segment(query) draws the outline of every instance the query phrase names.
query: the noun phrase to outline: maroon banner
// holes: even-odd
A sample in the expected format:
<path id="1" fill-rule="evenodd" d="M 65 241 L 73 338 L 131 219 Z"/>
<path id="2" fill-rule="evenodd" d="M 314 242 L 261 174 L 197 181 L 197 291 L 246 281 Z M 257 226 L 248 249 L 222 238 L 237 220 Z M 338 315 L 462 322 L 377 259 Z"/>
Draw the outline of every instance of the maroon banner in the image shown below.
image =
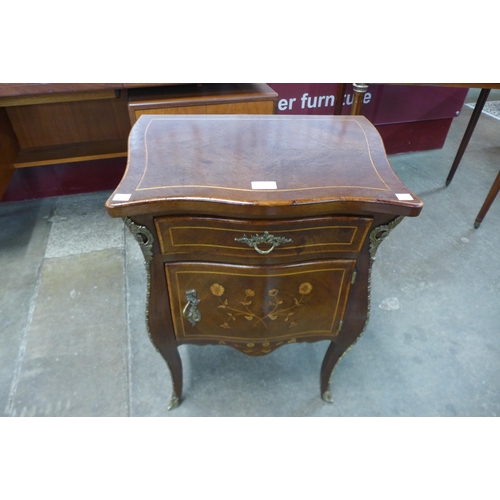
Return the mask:
<path id="1" fill-rule="evenodd" d="M 444 144 L 452 119 L 460 114 L 468 89 L 430 86 L 369 84 L 363 103 L 361 114 L 365 116 L 375 125 L 382 136 L 388 154 L 416 151 L 441 148 Z M 337 98 L 338 84 L 334 83 L 268 83 L 278 95 L 277 113 L 295 115 L 332 115 Z M 343 100 L 342 115 L 350 114 L 353 101 L 353 84 L 347 84 Z"/>

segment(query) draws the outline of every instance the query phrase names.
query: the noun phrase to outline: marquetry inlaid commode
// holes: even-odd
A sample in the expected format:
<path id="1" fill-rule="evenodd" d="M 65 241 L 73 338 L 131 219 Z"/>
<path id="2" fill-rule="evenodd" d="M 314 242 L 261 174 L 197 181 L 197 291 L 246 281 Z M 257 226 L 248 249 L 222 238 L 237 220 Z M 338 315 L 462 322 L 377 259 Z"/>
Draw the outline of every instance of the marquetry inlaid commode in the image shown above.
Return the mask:
<path id="1" fill-rule="evenodd" d="M 323 399 L 331 402 L 330 379 L 336 362 L 362 333 L 368 320 L 370 304 L 371 268 L 379 244 L 405 216 L 418 216 L 423 203 L 402 184 L 390 167 L 378 132 L 363 116 L 180 115 L 163 117 L 142 115 L 130 133 L 127 171 L 106 206 L 111 216 L 123 218 L 140 245 L 145 258 L 148 281 L 147 324 L 151 340 L 166 361 L 172 375 L 173 393 L 170 408 L 179 404 L 182 391 L 182 366 L 177 346 L 185 343 L 226 345 L 248 355 L 264 355 L 288 343 L 330 341 L 320 372 L 320 388 Z"/>

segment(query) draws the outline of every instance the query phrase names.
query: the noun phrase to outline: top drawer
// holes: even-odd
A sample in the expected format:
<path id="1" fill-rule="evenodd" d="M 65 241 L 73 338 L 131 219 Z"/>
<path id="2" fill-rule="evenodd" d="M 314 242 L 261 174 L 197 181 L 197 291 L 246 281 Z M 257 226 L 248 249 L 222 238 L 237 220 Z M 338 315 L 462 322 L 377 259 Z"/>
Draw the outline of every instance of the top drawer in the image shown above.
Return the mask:
<path id="1" fill-rule="evenodd" d="M 162 253 L 174 257 L 178 257 L 184 254 L 205 254 L 255 258 L 290 256 L 316 254 L 330 252 L 355 253 L 360 251 L 372 222 L 372 218 L 346 217 L 328 217 L 309 219 L 278 221 L 247 221 L 226 219 L 179 217 L 161 217 L 154 219 Z"/>

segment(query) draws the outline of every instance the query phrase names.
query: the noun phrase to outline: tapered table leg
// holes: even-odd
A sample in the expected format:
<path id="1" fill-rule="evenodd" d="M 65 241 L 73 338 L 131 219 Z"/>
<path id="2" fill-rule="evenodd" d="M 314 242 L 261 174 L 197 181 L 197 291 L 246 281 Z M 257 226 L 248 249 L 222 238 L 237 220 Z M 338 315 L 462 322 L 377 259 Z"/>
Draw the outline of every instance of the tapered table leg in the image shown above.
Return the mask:
<path id="1" fill-rule="evenodd" d="M 446 180 L 446 187 L 450 184 L 466 149 L 474 130 L 490 91 L 490 89 L 482 89 L 478 98 L 470 120 L 460 145 L 453 163 Z"/>
<path id="2" fill-rule="evenodd" d="M 499 172 L 492 186 L 482 207 L 475 221 L 474 228 L 478 228 L 483 220 L 491 205 L 498 193 L 500 189 L 500 172 Z"/>

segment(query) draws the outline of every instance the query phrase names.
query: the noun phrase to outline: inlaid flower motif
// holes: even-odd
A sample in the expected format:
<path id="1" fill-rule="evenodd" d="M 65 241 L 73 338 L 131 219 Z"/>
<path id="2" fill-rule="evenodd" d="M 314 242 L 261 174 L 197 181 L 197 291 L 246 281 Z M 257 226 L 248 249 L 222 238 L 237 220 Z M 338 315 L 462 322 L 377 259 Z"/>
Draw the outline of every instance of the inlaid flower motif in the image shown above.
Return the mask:
<path id="1" fill-rule="evenodd" d="M 215 283 L 210 287 L 212 294 L 219 297 L 223 295 L 225 290 L 223 286 L 219 284 Z"/>
<path id="2" fill-rule="evenodd" d="M 261 326 L 267 328 L 266 320 L 275 321 L 282 321 L 287 323 L 291 329 L 300 323 L 291 319 L 297 313 L 296 309 L 303 307 L 306 294 L 310 294 L 313 289 L 313 285 L 308 282 L 303 282 L 298 288 L 300 298 L 294 297 L 292 302 L 285 297 L 279 299 L 280 291 L 275 288 L 268 291 L 269 300 L 268 304 L 272 308 L 262 315 L 258 314 L 259 304 L 254 304 L 250 297 L 255 297 L 257 293 L 252 289 L 248 288 L 244 290 L 245 296 L 244 300 L 238 302 L 242 307 L 239 306 L 231 297 L 223 299 L 221 297 L 225 292 L 225 288 L 221 284 L 213 283 L 210 287 L 211 293 L 218 298 L 219 302 L 218 309 L 224 310 L 224 315 L 227 315 L 224 322 L 219 326 L 225 329 L 231 328 L 229 323 L 242 316 L 255 327 Z"/>

